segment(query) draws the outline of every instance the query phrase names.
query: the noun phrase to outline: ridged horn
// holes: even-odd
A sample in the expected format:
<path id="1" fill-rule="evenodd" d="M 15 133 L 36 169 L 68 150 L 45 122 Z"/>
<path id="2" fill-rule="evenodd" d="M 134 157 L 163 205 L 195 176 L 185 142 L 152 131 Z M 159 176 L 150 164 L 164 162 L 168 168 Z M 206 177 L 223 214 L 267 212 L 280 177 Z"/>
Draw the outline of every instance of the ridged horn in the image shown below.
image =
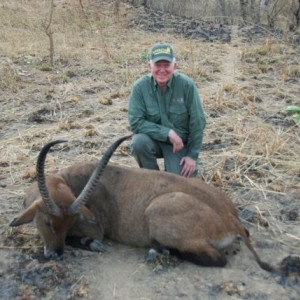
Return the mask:
<path id="1" fill-rule="evenodd" d="M 91 176 L 88 182 L 80 194 L 70 207 L 70 211 L 75 214 L 79 212 L 80 207 L 81 207 L 86 204 L 86 203 L 90 197 L 95 188 L 98 183 L 101 176 L 111 157 L 120 144 L 124 141 L 132 136 L 133 135 L 129 135 L 129 136 L 122 137 L 120 138 L 111 145 L 105 152 Z"/>
<path id="2" fill-rule="evenodd" d="M 67 142 L 66 140 L 56 140 L 51 142 L 50 142 L 45 145 L 40 152 L 37 161 L 36 169 L 37 175 L 37 179 L 39 191 L 41 195 L 45 205 L 47 208 L 49 213 L 58 217 L 61 213 L 60 209 L 53 200 L 50 196 L 46 184 L 45 175 L 44 173 L 45 161 L 47 154 L 52 146 L 57 145 L 55 144 Z"/>

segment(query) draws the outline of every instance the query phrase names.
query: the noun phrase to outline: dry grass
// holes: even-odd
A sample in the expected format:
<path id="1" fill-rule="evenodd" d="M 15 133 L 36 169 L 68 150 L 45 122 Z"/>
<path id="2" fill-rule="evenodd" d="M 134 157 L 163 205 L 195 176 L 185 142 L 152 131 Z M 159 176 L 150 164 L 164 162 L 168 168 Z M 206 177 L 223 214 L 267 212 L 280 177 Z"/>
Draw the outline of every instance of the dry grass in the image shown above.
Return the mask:
<path id="1" fill-rule="evenodd" d="M 153 43 L 165 40 L 173 44 L 177 54 L 178 68 L 193 78 L 199 87 L 207 119 L 204 141 L 205 145 L 214 144 L 223 146 L 204 150 L 201 155 L 201 170 L 206 181 L 223 189 L 237 204 L 265 213 L 271 228 L 269 233 L 291 253 L 299 247 L 299 219 L 291 224 L 278 219 L 279 211 L 300 204 L 300 141 L 299 126 L 287 123 L 289 117 L 281 112 L 288 105 L 299 105 L 300 83 L 299 49 L 270 37 L 253 44 L 248 44 L 236 39 L 232 45 L 202 43 L 196 40 L 187 40 L 165 33 L 151 33 L 127 28 L 127 23 L 136 11 L 122 6 L 120 16 L 113 15 L 114 7 L 108 3 L 92 4 L 83 11 L 76 1 L 58 1 L 55 11 L 53 27 L 55 46 L 55 69 L 47 69 L 49 61 L 48 42 L 40 24 L 47 14 L 47 8 L 38 1 L 13 1 L 3 0 L 0 9 L 0 79 L 1 115 L 0 119 L 1 141 L 0 150 L 1 160 L 0 183 L 7 187 L 2 189 L 2 198 L 8 205 L 3 207 L 3 225 L 21 208 L 21 197 L 25 189 L 35 177 L 34 166 L 38 152 L 43 144 L 57 138 L 65 138 L 70 142 L 47 157 L 47 173 L 82 160 L 98 158 L 111 141 L 128 132 L 127 113 L 128 98 L 132 83 L 139 77 L 147 72 L 146 53 Z M 116 153 L 112 160 L 122 164 L 137 166 L 134 160 L 129 154 L 127 142 Z M 38 117 L 42 118 L 40 124 L 31 120 Z"/>
<path id="2" fill-rule="evenodd" d="M 267 249 L 264 255 L 299 254 L 299 225 L 300 189 L 300 127 L 292 123 L 283 109 L 289 105 L 299 105 L 300 83 L 299 47 L 295 47 L 282 40 L 269 37 L 247 44 L 236 34 L 237 28 L 233 28 L 234 38 L 231 44 L 205 43 L 195 40 L 188 40 L 164 32 L 153 33 L 127 27 L 128 21 L 137 11 L 122 5 L 118 17 L 114 13 L 114 6 L 100 1 L 82 1 L 91 4 L 82 11 L 78 1 L 57 1 L 54 13 L 53 32 L 55 55 L 53 68 L 49 67 L 49 41 L 42 28 L 42 22 L 48 14 L 47 1 L 30 0 L 32 1 L 2 0 L 0 8 L 0 138 L 0 184 L 1 192 L 0 225 L 1 235 L 6 240 L 14 237 L 14 246 L 25 252 L 29 250 L 40 252 L 40 244 L 34 239 L 25 231 L 8 229 L 8 223 L 22 207 L 22 194 L 35 177 L 35 162 L 40 149 L 46 142 L 59 138 L 68 139 L 67 143 L 48 154 L 46 172 L 53 172 L 78 161 L 98 158 L 113 140 L 128 133 L 127 110 L 129 93 L 133 82 L 143 74 L 147 73 L 147 52 L 154 42 L 167 41 L 173 44 L 176 52 L 179 69 L 194 79 L 199 89 L 207 118 L 203 150 L 201 156 L 201 172 L 207 182 L 223 190 L 239 207 L 252 209 L 261 220 L 257 224 L 250 223 L 253 241 L 272 240 L 277 249 Z M 136 167 L 136 163 L 129 153 L 129 143 L 125 142 L 116 152 L 111 160 L 120 164 Z M 201 274 L 201 281 L 206 282 L 205 274 Z"/>
<path id="3" fill-rule="evenodd" d="M 53 123 L 46 126 L 53 137 L 60 134 L 71 136 L 70 140 L 103 135 L 102 125 L 108 120 L 123 119 L 123 132 L 126 127 L 126 99 L 130 92 L 131 84 L 142 74 L 147 72 L 145 54 L 153 43 L 162 40 L 166 40 L 174 44 L 178 59 L 178 68 L 194 79 L 199 86 L 208 118 L 205 142 L 218 138 L 224 141 L 235 141 L 236 145 L 227 149 L 231 157 L 252 157 L 261 162 L 276 160 L 278 172 L 297 175 L 299 168 L 295 158 L 299 153 L 299 138 L 296 127 L 281 128 L 264 121 L 285 107 L 286 103 L 297 103 L 299 76 L 299 63 L 295 57 L 297 50 L 269 37 L 264 41 L 253 46 L 235 43 L 234 47 L 240 63 L 235 75 L 225 70 L 230 79 L 222 82 L 223 65 L 229 55 L 225 47 L 219 44 L 203 44 L 194 40 L 186 41 L 171 35 L 160 33 L 154 34 L 131 30 L 129 35 L 126 24 L 132 13 L 123 6 L 117 20 L 111 17 L 114 7 L 105 3 L 105 9 L 100 12 L 99 7 L 82 10 L 79 5 L 70 1 L 60 1 L 55 10 L 53 28 L 55 44 L 55 70 L 44 69 L 48 58 L 48 41 L 42 30 L 41 23 L 47 16 L 48 8 L 37 1 L 17 3 L 13 1 L 4 1 L 0 10 L 1 24 L 1 50 L 3 54 L 1 64 L 1 86 L 11 100 L 1 109 L 11 120 L 24 118 L 24 112 L 32 113 L 36 107 L 30 107 L 30 99 L 28 95 L 34 91 L 36 81 L 41 98 L 37 100 L 37 105 L 48 109 L 47 119 Z M 19 128 L 17 134 L 10 134 L 3 144 L 2 149 L 16 145 L 15 155 L 11 148 L 2 159 L 11 161 L 22 152 L 31 152 L 33 139 L 36 148 L 48 139 L 44 125 L 33 125 Z M 203 153 L 204 170 L 210 171 L 216 163 L 205 160 L 206 153 Z M 94 111 L 93 102 L 102 104 L 103 111 Z M 240 166 L 235 169 L 242 173 L 247 168 Z M 218 113 L 218 118 L 209 118 L 213 112 Z M 225 152 L 217 154 L 223 156 L 222 161 L 228 156 Z M 29 163 L 34 163 L 35 156 Z"/>

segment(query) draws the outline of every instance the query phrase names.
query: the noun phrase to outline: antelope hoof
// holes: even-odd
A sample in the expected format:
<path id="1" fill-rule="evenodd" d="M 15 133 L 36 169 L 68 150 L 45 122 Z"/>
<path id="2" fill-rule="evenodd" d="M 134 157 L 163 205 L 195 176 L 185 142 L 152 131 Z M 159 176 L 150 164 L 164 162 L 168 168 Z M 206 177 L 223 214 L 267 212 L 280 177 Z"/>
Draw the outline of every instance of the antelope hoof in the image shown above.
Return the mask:
<path id="1" fill-rule="evenodd" d="M 106 248 L 102 242 L 96 239 L 86 238 L 82 238 L 81 241 L 82 245 L 85 245 L 90 251 L 97 252 L 106 252 Z"/>
<path id="2" fill-rule="evenodd" d="M 93 240 L 89 245 L 90 250 L 96 252 L 106 252 L 106 248 L 103 243 L 98 240 Z"/>
<path id="3" fill-rule="evenodd" d="M 158 253 L 155 249 L 151 248 L 148 252 L 147 259 L 146 257 L 146 262 L 154 262 L 156 260 Z"/>

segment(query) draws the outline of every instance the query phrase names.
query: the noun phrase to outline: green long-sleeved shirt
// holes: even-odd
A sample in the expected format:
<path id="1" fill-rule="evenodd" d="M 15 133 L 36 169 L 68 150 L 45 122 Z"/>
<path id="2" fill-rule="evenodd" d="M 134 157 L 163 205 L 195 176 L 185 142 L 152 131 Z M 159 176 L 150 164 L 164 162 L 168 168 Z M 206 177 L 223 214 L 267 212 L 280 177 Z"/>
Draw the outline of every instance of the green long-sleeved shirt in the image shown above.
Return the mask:
<path id="1" fill-rule="evenodd" d="M 148 135 L 155 140 L 164 142 L 168 142 L 168 132 L 172 129 L 182 138 L 188 150 L 187 155 L 195 160 L 198 158 L 203 140 L 203 133 L 206 123 L 205 115 L 202 108 L 201 101 L 198 91 L 194 83 L 190 78 L 183 74 L 175 71 L 171 78 L 167 84 L 166 90 L 162 93 L 151 73 L 142 77 L 134 83 L 130 97 L 128 117 L 131 130 L 135 133 L 143 133 Z"/>

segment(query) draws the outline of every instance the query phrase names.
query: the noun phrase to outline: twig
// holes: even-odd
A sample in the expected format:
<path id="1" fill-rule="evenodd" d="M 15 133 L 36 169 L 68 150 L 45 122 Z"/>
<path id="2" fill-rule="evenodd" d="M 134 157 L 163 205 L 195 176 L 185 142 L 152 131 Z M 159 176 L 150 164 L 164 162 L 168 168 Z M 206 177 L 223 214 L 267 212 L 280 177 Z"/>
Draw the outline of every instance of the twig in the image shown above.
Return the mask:
<path id="1" fill-rule="evenodd" d="M 116 283 L 114 283 L 113 290 L 113 298 L 117 297 L 116 296 Z"/>
<path id="2" fill-rule="evenodd" d="M 86 276 L 82 275 L 71 287 L 71 289 L 75 289 L 73 288 Z"/>
<path id="3" fill-rule="evenodd" d="M 298 237 L 294 235 L 287 233 L 285 234 L 289 237 L 297 240 L 300 241 L 300 237 Z"/>

